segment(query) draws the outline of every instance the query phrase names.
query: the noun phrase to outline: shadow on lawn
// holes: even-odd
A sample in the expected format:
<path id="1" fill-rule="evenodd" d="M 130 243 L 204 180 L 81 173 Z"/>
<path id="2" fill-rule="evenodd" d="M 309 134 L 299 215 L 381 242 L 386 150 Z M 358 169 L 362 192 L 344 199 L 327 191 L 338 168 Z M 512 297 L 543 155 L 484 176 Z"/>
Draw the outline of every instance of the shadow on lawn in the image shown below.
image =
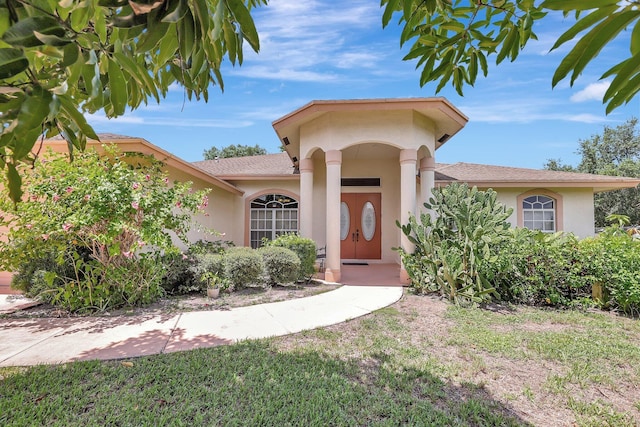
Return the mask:
<path id="1" fill-rule="evenodd" d="M 142 425 L 158 423 L 179 424 L 197 420 L 197 425 L 293 425 L 316 426 L 334 425 L 357 426 L 386 425 L 465 426 L 531 426 L 506 404 L 498 401 L 481 387 L 470 384 L 457 385 L 440 379 L 437 372 L 400 366 L 392 361 L 366 357 L 345 361 L 314 351 L 283 352 L 270 345 L 269 341 L 248 341 L 240 344 L 136 359 L 130 367 L 123 368 L 119 362 L 83 362 L 68 364 L 63 368 L 56 366 L 40 366 L 4 379 L 2 392 L 13 399 L 0 399 L 0 422 L 11 424 L 38 425 L 53 419 L 61 425 L 93 425 L 104 421 L 106 416 L 115 425 Z M 136 404 L 136 410 L 128 409 L 127 402 Z"/>

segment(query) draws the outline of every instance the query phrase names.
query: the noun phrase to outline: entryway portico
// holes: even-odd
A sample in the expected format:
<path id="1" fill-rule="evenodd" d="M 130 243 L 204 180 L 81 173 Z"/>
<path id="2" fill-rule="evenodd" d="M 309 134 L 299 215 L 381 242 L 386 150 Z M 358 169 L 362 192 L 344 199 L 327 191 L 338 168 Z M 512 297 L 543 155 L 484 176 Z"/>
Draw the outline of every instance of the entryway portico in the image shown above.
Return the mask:
<path id="1" fill-rule="evenodd" d="M 319 246 L 326 246 L 326 260 L 325 279 L 338 282 L 341 278 L 341 261 L 365 260 L 370 263 L 400 263 L 399 258 L 393 247 L 401 246 L 407 250 L 412 250 L 411 244 L 395 225 L 396 220 L 406 224 L 410 215 L 429 198 L 434 185 L 435 151 L 466 124 L 467 118 L 444 98 L 420 98 L 414 99 L 327 101 L 314 101 L 274 122 L 273 126 L 300 174 L 300 234 L 316 241 Z M 401 268 L 401 279 L 406 280 L 406 272 Z"/>

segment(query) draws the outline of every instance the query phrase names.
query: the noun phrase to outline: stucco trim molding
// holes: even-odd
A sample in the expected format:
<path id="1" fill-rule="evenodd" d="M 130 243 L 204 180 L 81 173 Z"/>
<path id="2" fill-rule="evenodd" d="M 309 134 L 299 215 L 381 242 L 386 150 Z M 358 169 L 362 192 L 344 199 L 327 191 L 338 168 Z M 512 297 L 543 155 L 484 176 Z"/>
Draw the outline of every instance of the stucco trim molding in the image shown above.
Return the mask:
<path id="1" fill-rule="evenodd" d="M 524 227 L 523 214 L 523 209 L 522 204 L 524 199 L 530 196 L 537 195 L 541 195 L 549 197 L 555 200 L 556 204 L 556 210 L 555 221 L 556 231 L 563 231 L 564 227 L 563 220 L 564 216 L 563 207 L 563 196 L 560 194 L 544 188 L 535 189 L 529 190 L 517 196 L 516 206 L 517 218 L 517 227 Z"/>

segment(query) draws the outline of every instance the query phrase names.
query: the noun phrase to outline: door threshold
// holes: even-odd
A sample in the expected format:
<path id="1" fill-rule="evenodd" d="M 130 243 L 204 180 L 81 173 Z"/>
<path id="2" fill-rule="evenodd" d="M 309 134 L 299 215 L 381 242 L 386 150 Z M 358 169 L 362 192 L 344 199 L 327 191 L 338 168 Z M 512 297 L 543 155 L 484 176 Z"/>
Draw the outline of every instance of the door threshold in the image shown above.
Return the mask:
<path id="1" fill-rule="evenodd" d="M 366 262 L 342 262 L 342 265 L 361 265 L 363 266 L 370 265 Z"/>

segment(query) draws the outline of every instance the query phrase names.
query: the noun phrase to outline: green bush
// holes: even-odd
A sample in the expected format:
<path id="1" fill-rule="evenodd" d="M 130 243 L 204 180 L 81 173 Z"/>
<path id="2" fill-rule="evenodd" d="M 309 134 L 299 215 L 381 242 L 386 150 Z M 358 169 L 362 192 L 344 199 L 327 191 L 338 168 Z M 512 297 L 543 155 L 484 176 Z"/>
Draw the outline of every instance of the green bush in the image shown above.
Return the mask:
<path id="1" fill-rule="evenodd" d="M 511 230 L 510 237 L 501 241 L 498 245 L 492 246 L 490 261 L 482 264 L 482 273 L 492 284 L 503 301 L 521 304 L 534 305 L 571 306 L 590 297 L 591 288 L 585 276 L 584 264 L 579 249 L 577 237 L 570 233 L 545 234 L 541 232 L 520 228 Z"/>
<path id="2" fill-rule="evenodd" d="M 73 265 L 74 270 L 70 275 L 63 277 L 56 272 L 40 270 L 34 275 L 34 282 L 31 287 L 30 294 L 35 294 L 41 300 L 73 312 L 104 311 L 111 308 L 123 306 L 137 306 L 153 302 L 164 294 L 161 284 L 164 269 L 151 257 L 143 256 L 123 264 L 111 265 L 106 268 L 94 259 L 86 261 L 78 258 L 76 254 L 69 254 L 75 258 L 69 265 Z"/>
<path id="3" fill-rule="evenodd" d="M 255 284 L 260 283 L 260 277 L 264 269 L 262 258 L 255 250 L 245 247 L 240 247 L 236 248 L 232 248 L 226 251 L 223 257 L 224 261 L 224 278 L 228 280 L 235 289 L 240 289 L 245 287 L 250 284 Z"/>
<path id="4" fill-rule="evenodd" d="M 188 250 L 188 254 L 222 254 L 228 249 L 235 246 L 234 242 L 230 241 L 217 240 L 213 241 L 198 240 L 190 245 Z"/>
<path id="5" fill-rule="evenodd" d="M 202 291 L 206 290 L 211 280 L 215 277 L 219 285 L 223 278 L 225 273 L 224 264 L 225 260 L 224 255 L 212 253 L 203 253 L 201 254 L 193 255 L 194 263 L 190 269 L 190 271 L 193 275 L 198 286 L 198 291 Z"/>
<path id="6" fill-rule="evenodd" d="M 172 295 L 181 295 L 190 293 L 199 290 L 200 286 L 196 282 L 196 278 L 193 273 L 192 269 L 195 263 L 195 258 L 179 252 L 169 252 L 157 257 L 158 264 L 162 266 L 164 273 L 162 279 L 161 284 L 166 293 Z"/>
<path id="7" fill-rule="evenodd" d="M 176 236 L 184 241 L 193 223 L 193 214 L 202 211 L 208 202 L 205 191 L 192 192 L 190 183 L 171 182 L 163 171 L 164 165 L 150 156 L 132 153 L 120 153 L 115 146 L 105 146 L 103 155 L 91 149 L 76 154 L 73 162 L 69 161 L 68 155 L 49 152 L 31 168 L 23 170 L 25 178 L 25 195 L 20 203 L 14 204 L 7 198 L 0 198 L 0 226 L 8 228 L 7 239 L 0 240 L 0 270 L 20 272 L 15 284 L 29 293 L 52 296 L 48 301 L 73 310 L 105 309 L 148 301 L 150 296 L 162 294 L 161 281 L 164 263 L 152 263 L 146 256 L 157 258 L 160 253 L 176 250 L 172 239 Z M 57 265 L 36 265 L 39 259 L 45 262 L 49 255 Z M 0 185 L 7 189 L 6 176 L 0 174 Z M 37 292 L 29 290 L 32 285 L 38 287 Z"/>
<path id="8" fill-rule="evenodd" d="M 257 249 L 263 260 L 267 280 L 269 284 L 284 284 L 294 282 L 298 277 L 301 263 L 296 253 L 284 247 L 271 246 L 268 246 Z"/>
<path id="9" fill-rule="evenodd" d="M 492 295 L 496 295 L 495 290 L 483 273 L 482 264 L 490 260 L 490 246 L 499 244 L 508 234 L 509 224 L 507 220 L 512 211 L 497 201 L 497 194 L 494 190 L 480 191 L 476 187 L 470 188 L 465 184 L 454 183 L 446 187 L 436 189 L 432 198 L 424 205 L 428 209 L 433 210 L 435 219 L 427 214 L 421 214 L 419 222 L 413 214 L 406 225 L 397 224 L 415 247 L 414 253 L 408 253 L 401 248 L 397 248 L 414 288 L 419 292 L 436 291 L 451 300 L 461 304 L 477 303 L 490 300 Z"/>
<path id="10" fill-rule="evenodd" d="M 302 281 L 307 281 L 312 277 L 315 272 L 316 250 L 316 243 L 311 239 L 302 237 L 294 233 L 287 233 L 279 236 L 275 239 L 267 243 L 267 246 L 284 247 L 294 252 L 298 257 L 300 261 L 300 268 L 298 273 L 297 280 Z"/>
<path id="11" fill-rule="evenodd" d="M 640 315 L 640 241 L 634 239 L 624 233 L 616 233 L 609 230 L 599 236 L 582 240 L 579 245 L 584 264 L 587 280 L 591 283 L 599 283 L 603 285 L 606 300 L 602 303 L 630 315 Z"/>

